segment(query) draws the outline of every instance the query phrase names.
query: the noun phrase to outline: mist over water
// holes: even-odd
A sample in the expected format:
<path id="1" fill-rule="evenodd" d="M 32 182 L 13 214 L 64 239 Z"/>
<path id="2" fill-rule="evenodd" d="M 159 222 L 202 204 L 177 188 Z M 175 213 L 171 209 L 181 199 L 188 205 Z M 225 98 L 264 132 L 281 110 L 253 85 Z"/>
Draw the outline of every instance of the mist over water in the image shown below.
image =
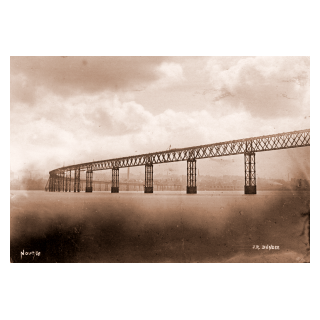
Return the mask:
<path id="1" fill-rule="evenodd" d="M 309 262 L 310 256 L 308 249 L 308 232 L 303 232 L 306 222 L 305 217 L 300 215 L 309 211 L 310 192 L 259 192 L 255 195 L 244 195 L 243 191 L 209 192 L 200 192 L 195 195 L 188 195 L 183 192 L 156 192 L 152 195 L 141 192 L 122 192 L 114 195 L 109 192 L 77 193 L 52 193 L 41 191 L 11 191 L 10 257 L 12 262 Z M 39 251 L 41 256 L 20 256 L 23 252 Z M 279 250 L 263 250 L 262 245 L 279 246 Z M 259 245 L 260 249 L 253 249 L 253 245 Z"/>

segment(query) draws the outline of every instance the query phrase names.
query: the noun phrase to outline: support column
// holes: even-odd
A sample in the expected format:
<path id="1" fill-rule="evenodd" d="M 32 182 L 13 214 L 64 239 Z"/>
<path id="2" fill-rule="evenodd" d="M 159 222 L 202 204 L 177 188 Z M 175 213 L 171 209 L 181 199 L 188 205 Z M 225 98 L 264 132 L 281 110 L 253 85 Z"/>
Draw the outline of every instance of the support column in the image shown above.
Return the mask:
<path id="1" fill-rule="evenodd" d="M 187 194 L 195 194 L 197 193 L 196 178 L 196 159 L 188 159 L 187 162 Z"/>
<path id="2" fill-rule="evenodd" d="M 60 175 L 56 174 L 54 176 L 54 190 L 55 192 L 59 191 L 59 176 Z"/>
<path id="3" fill-rule="evenodd" d="M 59 172 L 58 177 L 58 190 L 59 192 L 63 191 L 63 180 L 64 172 Z"/>
<path id="4" fill-rule="evenodd" d="M 247 152 L 244 154 L 245 168 L 245 180 L 244 193 L 247 194 L 256 194 L 256 181 L 255 162 L 255 153 L 253 152 Z"/>
<path id="5" fill-rule="evenodd" d="M 65 189 L 65 171 L 63 171 L 60 176 L 61 176 L 61 181 L 62 179 L 61 184 L 61 191 L 63 191 L 64 193 Z"/>
<path id="6" fill-rule="evenodd" d="M 54 188 L 55 192 L 58 192 L 59 190 L 59 174 L 55 174 L 55 180 L 54 178 L 55 184 Z"/>
<path id="7" fill-rule="evenodd" d="M 112 171 L 112 180 L 111 193 L 119 193 L 119 168 L 113 168 Z"/>
<path id="8" fill-rule="evenodd" d="M 55 182 L 54 175 L 52 174 L 50 174 L 49 183 L 49 192 L 53 192 L 55 191 L 54 188 Z"/>
<path id="9" fill-rule="evenodd" d="M 61 184 L 60 179 L 60 173 L 58 173 L 56 177 L 56 191 L 59 192 L 60 192 L 60 188 Z"/>
<path id="10" fill-rule="evenodd" d="M 145 182 L 144 193 L 153 193 L 153 164 L 151 163 L 149 163 L 145 165 Z"/>
<path id="11" fill-rule="evenodd" d="M 74 192 L 80 192 L 80 168 L 76 169 L 75 168 L 74 183 Z"/>
<path id="12" fill-rule="evenodd" d="M 93 176 L 93 172 L 91 167 L 88 167 L 86 173 L 86 187 L 85 191 L 88 192 L 92 192 L 93 190 L 92 184 Z"/>
<path id="13" fill-rule="evenodd" d="M 65 185 L 65 192 L 70 192 L 71 190 L 71 170 L 70 170 L 66 172 Z"/>

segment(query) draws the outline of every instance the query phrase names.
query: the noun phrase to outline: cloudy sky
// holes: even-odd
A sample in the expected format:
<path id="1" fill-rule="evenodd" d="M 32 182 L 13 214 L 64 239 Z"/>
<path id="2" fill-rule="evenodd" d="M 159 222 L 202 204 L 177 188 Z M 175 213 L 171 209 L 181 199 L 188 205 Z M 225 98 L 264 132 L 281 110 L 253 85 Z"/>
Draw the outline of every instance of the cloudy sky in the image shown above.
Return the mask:
<path id="1" fill-rule="evenodd" d="M 310 59 L 306 57 L 11 57 L 11 75 L 10 79 L 11 97 L 11 171 L 36 169 L 48 172 L 60 166 L 163 150 L 170 146 L 174 148 L 198 145 L 263 135 L 310 128 Z M 292 176 L 303 173 L 309 179 L 309 147 L 285 151 L 267 152 L 260 156 L 260 169 L 257 161 L 257 171 L 260 176 L 285 178 L 289 172 Z M 223 160 L 219 162 L 204 160 L 208 168 L 219 166 L 224 174 L 243 174 L 243 156 L 237 156 L 231 161 Z M 175 167 L 178 171 L 187 165 L 183 163 Z M 234 166 L 234 161 L 241 165 Z"/>

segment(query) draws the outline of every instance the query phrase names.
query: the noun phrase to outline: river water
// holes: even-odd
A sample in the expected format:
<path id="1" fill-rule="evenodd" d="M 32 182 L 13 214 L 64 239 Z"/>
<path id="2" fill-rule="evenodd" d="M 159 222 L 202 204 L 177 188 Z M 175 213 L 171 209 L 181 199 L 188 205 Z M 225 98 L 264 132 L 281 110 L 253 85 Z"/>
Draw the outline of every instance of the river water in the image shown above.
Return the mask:
<path id="1" fill-rule="evenodd" d="M 115 195 L 109 192 L 75 193 L 11 190 L 10 195 L 11 199 L 10 242 L 10 262 L 301 262 L 310 262 L 308 238 L 308 215 L 301 215 L 309 212 L 310 192 L 287 192 L 262 191 L 255 195 L 244 195 L 242 191 L 217 191 L 199 192 L 195 195 L 188 195 L 180 191 L 156 192 L 152 195 L 141 192 L 121 192 Z"/>

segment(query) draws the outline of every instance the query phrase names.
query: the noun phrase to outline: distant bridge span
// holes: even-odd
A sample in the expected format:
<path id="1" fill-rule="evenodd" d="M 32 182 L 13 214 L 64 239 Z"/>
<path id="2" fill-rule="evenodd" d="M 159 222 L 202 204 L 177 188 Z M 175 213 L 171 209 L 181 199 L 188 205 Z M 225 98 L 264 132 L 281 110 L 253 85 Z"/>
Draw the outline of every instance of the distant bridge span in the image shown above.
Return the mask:
<path id="1" fill-rule="evenodd" d="M 71 171 L 74 171 L 74 192 L 79 192 L 80 175 L 80 171 L 86 171 L 86 192 L 92 192 L 92 185 L 93 171 L 112 169 L 112 183 L 111 192 L 119 192 L 119 168 L 139 166 L 145 165 L 145 193 L 153 193 L 153 164 L 157 164 L 181 161 L 187 161 L 187 193 L 197 193 L 196 180 L 196 160 L 206 158 L 226 156 L 231 155 L 244 154 L 245 158 L 245 193 L 256 193 L 255 153 L 258 152 L 310 146 L 310 128 L 303 130 L 249 138 L 192 147 L 182 148 L 112 159 L 96 161 L 67 166 L 56 169 L 49 172 L 48 191 L 71 191 Z"/>

